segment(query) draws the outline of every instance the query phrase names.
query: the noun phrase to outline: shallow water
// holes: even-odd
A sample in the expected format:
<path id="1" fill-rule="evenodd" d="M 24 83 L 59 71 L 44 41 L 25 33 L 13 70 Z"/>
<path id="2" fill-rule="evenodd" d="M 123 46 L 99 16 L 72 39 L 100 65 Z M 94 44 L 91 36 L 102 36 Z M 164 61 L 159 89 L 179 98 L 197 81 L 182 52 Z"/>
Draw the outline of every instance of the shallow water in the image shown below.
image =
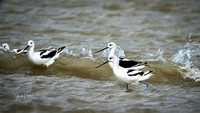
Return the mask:
<path id="1" fill-rule="evenodd" d="M 11 49 L 18 48 L 24 48 L 29 40 L 34 40 L 36 44 L 36 49 L 58 46 L 67 45 L 67 48 L 51 66 L 47 68 L 43 66 L 37 66 L 29 62 L 26 55 L 18 55 L 5 51 L 0 47 L 0 111 L 3 112 L 142 112 L 200 112 L 200 87 L 200 25 L 199 27 L 200 19 L 200 2 L 196 0 L 181 0 L 183 1 L 173 0 L 164 1 L 158 0 L 151 1 L 141 0 L 112 0 L 108 1 L 104 0 L 56 0 L 45 0 L 41 1 L 35 0 L 30 1 L 18 0 L 0 0 L 0 43 L 8 43 Z M 106 46 L 111 40 L 121 47 L 116 54 L 119 56 L 125 56 L 131 59 L 136 60 L 147 61 L 150 66 L 144 70 L 152 70 L 156 73 L 147 82 L 151 84 L 147 91 L 143 92 L 144 84 L 136 84 L 130 85 L 130 91 L 125 90 L 126 85 L 117 81 L 108 65 L 102 67 L 97 69 L 94 67 L 107 60 L 108 51 L 96 54 L 92 53 Z"/>

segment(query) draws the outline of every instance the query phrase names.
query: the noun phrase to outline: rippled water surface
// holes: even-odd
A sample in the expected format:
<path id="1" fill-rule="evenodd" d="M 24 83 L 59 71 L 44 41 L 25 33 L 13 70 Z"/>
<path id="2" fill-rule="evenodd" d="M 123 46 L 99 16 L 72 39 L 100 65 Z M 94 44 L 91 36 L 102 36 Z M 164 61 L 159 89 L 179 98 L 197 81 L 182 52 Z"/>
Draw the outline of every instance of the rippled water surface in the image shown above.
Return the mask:
<path id="1" fill-rule="evenodd" d="M 183 113 L 193 112 L 200 113 L 200 13 L 200 2 L 197 0 L 167 0 L 169 1 L 155 0 L 151 1 L 145 0 L 41 0 L 0 0 L 0 43 L 8 43 L 11 49 L 18 48 L 25 48 L 29 40 L 34 40 L 36 44 L 37 49 L 67 45 L 67 48 L 53 64 L 47 68 L 44 66 L 38 66 L 29 62 L 26 55 L 17 55 L 4 50 L 0 46 L 0 111 L 3 112 L 66 112 L 142 112 L 179 112 Z M 156 74 L 145 82 L 151 83 L 149 89 L 143 93 L 142 90 L 145 86 L 142 84 L 136 84 L 130 85 L 130 90 L 126 91 L 124 83 L 120 83 L 114 76 L 111 69 L 106 65 L 98 69 L 93 68 L 107 60 L 108 51 L 96 54 L 92 52 L 104 48 L 111 41 L 121 47 L 116 54 L 120 56 L 125 56 L 133 60 L 146 61 L 151 65 L 143 70 L 153 70 Z"/>

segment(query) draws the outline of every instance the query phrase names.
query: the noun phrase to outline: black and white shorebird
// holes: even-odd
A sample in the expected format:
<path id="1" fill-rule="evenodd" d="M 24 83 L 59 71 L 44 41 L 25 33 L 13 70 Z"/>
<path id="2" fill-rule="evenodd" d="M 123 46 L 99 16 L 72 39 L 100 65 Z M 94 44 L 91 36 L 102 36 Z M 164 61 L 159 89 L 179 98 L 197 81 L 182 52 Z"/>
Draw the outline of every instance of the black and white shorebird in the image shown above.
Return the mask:
<path id="1" fill-rule="evenodd" d="M 130 60 L 125 58 L 119 58 L 119 66 L 124 67 L 122 68 L 134 69 L 138 69 L 136 70 L 146 67 L 147 65 L 148 67 L 147 62 L 143 62 Z M 116 48 L 119 47 L 113 42 L 111 42 L 107 45 L 108 46 L 100 50 L 95 52 L 96 53 L 100 52 L 106 49 L 110 49 L 110 51 L 108 57 L 108 58 L 114 55 L 115 55 Z M 113 62 L 109 62 L 109 65 L 112 69 L 113 67 Z"/>
<path id="2" fill-rule="evenodd" d="M 145 91 L 149 86 L 149 84 L 143 81 L 149 79 L 153 74 L 153 72 L 151 71 L 145 71 L 145 72 L 137 70 L 124 68 L 124 67 L 119 66 L 120 60 L 117 56 L 113 55 L 109 57 L 107 61 L 100 65 L 95 68 L 98 68 L 107 63 L 111 62 L 113 63 L 113 67 L 112 69 L 114 74 L 118 80 L 123 81 L 121 82 L 127 83 L 126 89 L 128 90 L 128 84 L 138 83 L 139 82 L 145 84 L 146 86 L 143 91 Z"/>
<path id="3" fill-rule="evenodd" d="M 31 62 L 38 65 L 43 65 L 47 66 L 47 67 L 53 63 L 54 63 L 54 60 L 58 58 L 61 52 L 62 54 L 63 50 L 67 47 L 65 46 L 63 46 L 59 48 L 45 49 L 40 50 L 36 51 L 34 51 L 35 45 L 34 41 L 30 40 L 29 39 L 27 47 L 24 50 L 28 49 L 30 47 L 29 51 L 28 52 L 28 57 Z"/>
<path id="4" fill-rule="evenodd" d="M 2 46 L 5 51 L 14 52 L 17 54 L 28 54 L 28 51 L 26 49 L 25 51 L 22 49 L 16 49 L 10 50 L 10 48 L 8 44 L 7 43 L 3 43 Z"/>

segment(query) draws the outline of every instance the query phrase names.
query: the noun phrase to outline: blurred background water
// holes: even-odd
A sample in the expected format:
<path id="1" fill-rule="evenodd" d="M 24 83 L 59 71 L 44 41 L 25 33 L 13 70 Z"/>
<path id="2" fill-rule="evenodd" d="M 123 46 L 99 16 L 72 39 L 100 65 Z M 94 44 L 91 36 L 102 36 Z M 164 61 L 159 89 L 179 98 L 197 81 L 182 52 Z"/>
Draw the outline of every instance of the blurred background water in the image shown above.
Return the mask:
<path id="1" fill-rule="evenodd" d="M 67 48 L 61 56 L 56 60 L 54 64 L 47 68 L 43 66 L 37 66 L 29 62 L 26 55 L 17 55 L 4 50 L 0 47 L 0 111 L 3 112 L 142 112 L 188 112 L 200 112 L 200 99 L 199 95 L 200 91 L 200 24 L 200 2 L 197 0 L 170 0 L 166 1 L 160 0 L 154 0 L 150 1 L 146 0 L 55 0 L 0 0 L 0 43 L 8 43 L 11 49 L 18 48 L 22 49 L 26 47 L 28 40 L 34 40 L 36 44 L 36 49 L 51 47 L 57 47 L 67 45 Z M 107 60 L 108 51 L 97 54 L 92 53 L 106 46 L 111 41 L 121 47 L 116 54 L 120 56 L 125 56 L 134 60 L 147 61 L 150 66 L 144 70 L 153 70 L 156 74 L 146 81 L 152 85 L 149 88 L 146 92 L 141 92 L 145 85 L 139 84 L 130 85 L 131 92 L 126 92 L 124 84 L 119 83 L 113 75 L 112 71 L 107 65 L 97 69 L 93 68 Z"/>

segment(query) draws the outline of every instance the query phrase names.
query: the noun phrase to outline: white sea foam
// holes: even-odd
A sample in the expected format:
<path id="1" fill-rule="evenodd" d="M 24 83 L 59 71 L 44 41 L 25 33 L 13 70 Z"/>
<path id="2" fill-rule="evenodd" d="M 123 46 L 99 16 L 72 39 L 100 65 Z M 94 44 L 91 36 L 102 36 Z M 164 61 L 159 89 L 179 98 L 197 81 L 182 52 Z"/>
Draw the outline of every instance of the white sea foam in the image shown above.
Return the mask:
<path id="1" fill-rule="evenodd" d="M 89 50 L 85 49 L 87 48 L 82 48 L 82 51 L 78 53 L 80 54 L 78 55 L 83 55 L 85 57 L 83 58 L 88 58 L 92 60 L 95 60 L 92 53 L 91 49 L 89 47 Z"/>
<path id="2" fill-rule="evenodd" d="M 118 57 L 123 57 L 121 58 L 125 57 L 125 55 L 124 50 L 119 47 L 118 46 L 115 52 L 115 55 Z M 107 58 L 110 52 L 110 51 L 111 50 L 107 49 L 103 51 L 101 55 L 102 57 L 106 57 Z"/>
<path id="3" fill-rule="evenodd" d="M 165 58 L 163 56 L 164 50 L 162 49 L 157 49 L 159 50 L 153 53 L 142 53 L 136 57 L 140 57 L 144 60 L 149 61 L 165 61 Z"/>
<path id="4" fill-rule="evenodd" d="M 3 48 L 4 47 L 0 46 L 0 50 L 3 50 Z"/>
<path id="5" fill-rule="evenodd" d="M 89 49 L 84 48 L 83 47 L 81 51 L 76 53 L 72 50 L 66 49 L 64 51 L 65 54 L 68 55 L 76 57 L 80 57 L 89 59 L 94 61 L 95 59 L 93 56 L 92 51 L 89 47 Z"/>
<path id="6" fill-rule="evenodd" d="M 200 48 L 200 44 L 196 42 L 191 42 L 193 43 L 188 43 L 183 47 L 184 48 L 180 50 L 169 59 L 170 60 L 173 62 L 182 64 L 183 65 L 179 66 L 180 69 L 179 70 L 182 74 L 184 78 L 188 78 L 193 79 L 197 82 L 200 81 L 200 75 L 199 64 Z"/>

